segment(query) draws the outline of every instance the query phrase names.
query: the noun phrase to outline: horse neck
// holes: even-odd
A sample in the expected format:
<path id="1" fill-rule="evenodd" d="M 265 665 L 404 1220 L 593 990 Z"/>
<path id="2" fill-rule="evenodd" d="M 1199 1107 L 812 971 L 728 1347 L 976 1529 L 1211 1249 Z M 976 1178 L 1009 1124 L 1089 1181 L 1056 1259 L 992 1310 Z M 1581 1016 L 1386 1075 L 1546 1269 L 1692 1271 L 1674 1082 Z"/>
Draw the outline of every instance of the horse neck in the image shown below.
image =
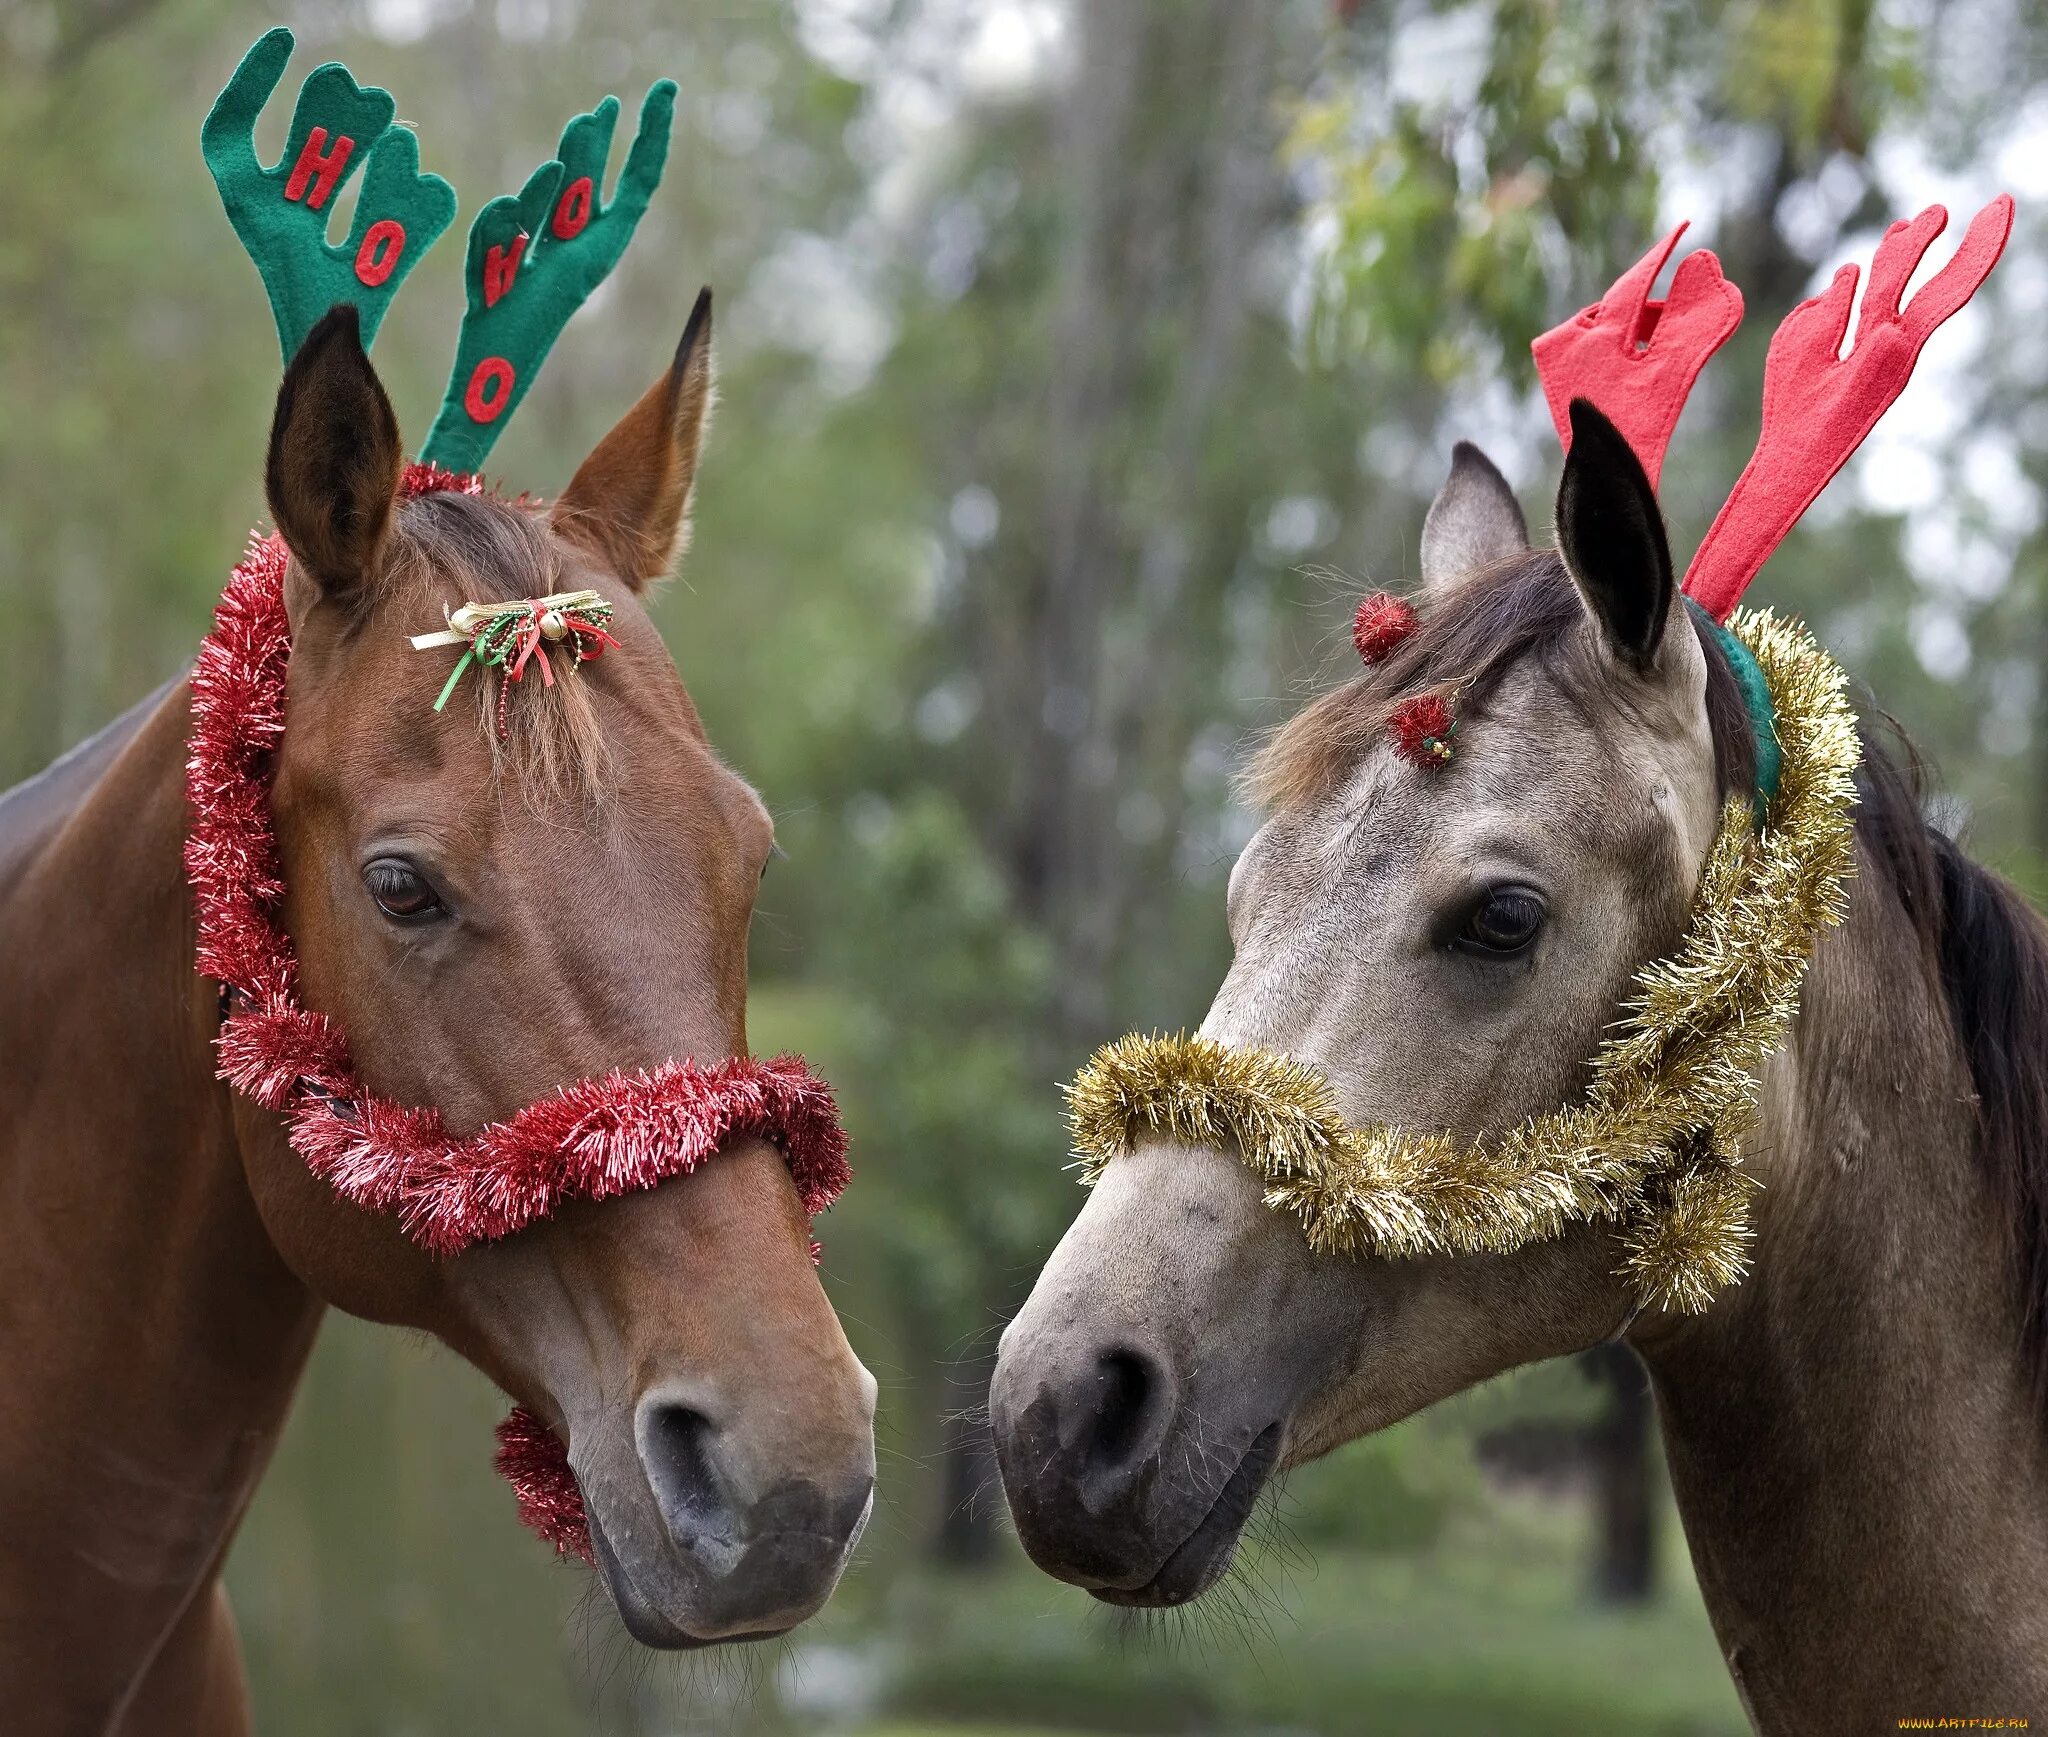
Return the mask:
<path id="1" fill-rule="evenodd" d="M 2048 1711 L 2048 1625 L 2036 1600 L 2048 1573 L 2048 1450 L 2021 1343 L 2021 1290 L 2008 1255 L 2014 1233 L 1980 1166 L 1970 1072 L 1920 942 L 1866 854 L 1845 925 L 1822 943 L 1809 974 L 1793 1042 L 1766 1079 L 1764 1120 L 1747 1147 L 1762 1180 L 1751 1276 L 1696 1321 L 1664 1321 L 1637 1336 L 1659 1399 L 1671 1472 L 1699 1580 L 1720 1641 L 1760 1728 L 1769 1733 L 1888 1729 L 1902 1715 Z"/>
<path id="2" fill-rule="evenodd" d="M 35 1704 L 53 1714 L 52 1729 L 100 1729 L 130 1692 L 164 1636 L 214 1573 L 276 1437 L 319 1316 L 316 1303 L 276 1257 L 242 1176 L 230 1095 L 212 1079 L 213 994 L 194 972 L 192 918 L 180 862 L 188 692 L 181 683 L 0 803 L 0 952 L 10 960 L 7 995 L 0 997 L 0 1175 L 10 1247 L 0 1270 L 0 1331 L 8 1372 L 8 1403 L 0 1409 L 0 1509 L 8 1542 L 0 1567 L 0 1704 L 26 1705 L 15 1677 L 33 1669 Z"/>

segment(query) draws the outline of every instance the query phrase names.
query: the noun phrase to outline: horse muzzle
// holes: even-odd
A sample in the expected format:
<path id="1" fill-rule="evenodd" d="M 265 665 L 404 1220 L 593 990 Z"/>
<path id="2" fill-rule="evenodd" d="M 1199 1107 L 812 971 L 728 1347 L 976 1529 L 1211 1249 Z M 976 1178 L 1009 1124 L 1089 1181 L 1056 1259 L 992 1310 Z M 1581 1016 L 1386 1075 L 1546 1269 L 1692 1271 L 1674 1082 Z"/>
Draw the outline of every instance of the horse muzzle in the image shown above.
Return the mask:
<path id="1" fill-rule="evenodd" d="M 1024 1331 L 1006 1341 L 990 1397 L 999 1470 L 1020 1537 L 1031 1559 L 1051 1575 L 1084 1587 L 1106 1603 L 1134 1606 L 1176 1606 L 1207 1592 L 1228 1570 L 1259 1495 L 1278 1463 L 1284 1423 L 1252 1412 L 1210 1417 L 1188 1402 L 1183 1382 L 1160 1351 L 1127 1335 L 1034 1334 L 1023 1320 Z"/>
<path id="2" fill-rule="evenodd" d="M 605 1432 L 589 1451 L 572 1444 L 571 1459 L 584 1494 L 593 1557 L 629 1632 L 644 1645 L 683 1648 L 779 1636 L 816 1612 L 830 1596 L 865 1526 L 874 1498 L 872 1433 L 852 1432 L 829 1453 L 813 1443 L 800 1476 L 782 1470 L 749 1438 L 747 1422 L 695 1394 L 662 1393 L 645 1396 L 634 1409 L 630 1442 L 616 1429 Z M 862 1371 L 864 1389 L 872 1396 L 872 1378 Z"/>
<path id="3" fill-rule="evenodd" d="M 1298 1230 L 1262 1206 L 1257 1184 L 1241 1164 L 1212 1150 L 1150 1142 L 1144 1151 L 1109 1166 L 1004 1336 L 991 1389 L 991 1421 L 998 1464 L 1020 1539 L 1038 1566 L 1117 1605 L 1174 1605 L 1199 1597 L 1224 1576 L 1263 1488 L 1283 1462 L 1293 1408 L 1320 1361 L 1275 1356 L 1259 1324 L 1294 1312 L 1285 1276 L 1309 1268 Z"/>

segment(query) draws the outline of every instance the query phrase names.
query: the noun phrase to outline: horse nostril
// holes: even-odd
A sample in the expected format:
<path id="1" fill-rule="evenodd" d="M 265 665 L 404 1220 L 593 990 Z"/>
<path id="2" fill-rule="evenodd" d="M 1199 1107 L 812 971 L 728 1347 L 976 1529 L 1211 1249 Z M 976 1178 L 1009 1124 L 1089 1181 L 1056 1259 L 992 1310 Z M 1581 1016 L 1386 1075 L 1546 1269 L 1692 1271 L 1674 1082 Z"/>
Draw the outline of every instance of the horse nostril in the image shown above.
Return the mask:
<path id="1" fill-rule="evenodd" d="M 1092 1458 L 1111 1466 L 1124 1462 L 1138 1446 L 1145 1431 L 1143 1427 L 1158 1385 L 1150 1362 L 1134 1351 L 1120 1349 L 1103 1354 L 1098 1362 L 1097 1379 L 1098 1396 L 1094 1435 L 1089 1445 Z"/>
<path id="2" fill-rule="evenodd" d="M 1080 1400 L 1068 1428 L 1069 1446 L 1078 1453 L 1083 1479 L 1101 1486 L 1104 1482 L 1119 1484 L 1156 1448 L 1170 1418 L 1170 1383 L 1156 1358 L 1132 1347 L 1118 1347 L 1098 1355 L 1091 1380 L 1075 1397 Z"/>
<path id="3" fill-rule="evenodd" d="M 641 1454 L 655 1501 L 671 1537 L 686 1548 L 701 1549 L 708 1544 L 737 1549 L 730 1507 L 717 1477 L 710 1446 L 715 1427 L 703 1413 L 680 1404 L 662 1404 L 649 1408 L 641 1420 Z"/>

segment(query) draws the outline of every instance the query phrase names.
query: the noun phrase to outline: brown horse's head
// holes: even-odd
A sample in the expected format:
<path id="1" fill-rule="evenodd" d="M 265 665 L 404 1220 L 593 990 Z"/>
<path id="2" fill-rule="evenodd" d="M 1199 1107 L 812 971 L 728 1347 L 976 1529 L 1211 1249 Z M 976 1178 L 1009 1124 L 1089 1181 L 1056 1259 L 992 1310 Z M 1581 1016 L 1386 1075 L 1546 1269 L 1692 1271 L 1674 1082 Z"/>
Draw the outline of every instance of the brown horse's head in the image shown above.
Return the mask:
<path id="1" fill-rule="evenodd" d="M 400 498 L 402 451 L 396 421 L 345 309 L 317 326 L 290 367 L 279 396 L 267 471 L 269 503 L 288 549 L 289 713 L 272 800 L 307 1003 L 338 1021 L 371 1090 L 436 1109 L 458 1135 L 507 1116 L 570 1081 L 686 1056 L 707 1063 L 744 1053 L 748 922 L 774 839 L 763 802 L 717 755 L 643 604 L 678 549 L 710 393 L 708 297 L 693 316 L 671 369 L 591 454 L 551 511 L 450 492 Z M 781 1632 L 818 1609 L 836 1582 L 872 1500 L 872 1381 L 850 1350 L 813 1270 L 807 1222 L 784 1161 L 768 1144 L 736 1140 L 700 1170 L 643 1193 L 569 1206 L 549 1220 L 443 1260 L 422 1254 L 390 1219 L 350 1207 L 307 1172 L 269 1117 L 239 1109 L 254 1198 L 283 1257 L 321 1297 L 356 1314 L 433 1331 L 549 1423 L 569 1446 L 602 1570 L 630 1630 L 653 1645 L 681 1645 Z M 529 677 L 509 696 L 505 741 L 472 690 L 430 709 L 455 654 L 413 652 L 407 636 L 441 627 L 445 607 L 587 587 L 611 602 L 618 648 L 543 687 Z"/>
<path id="2" fill-rule="evenodd" d="M 1202 1031 L 1229 1046 L 1261 1046 L 1310 1061 L 1331 1080 L 1346 1118 L 1479 1137 L 1569 1101 L 1639 966 L 1677 942 L 1728 786 L 1747 780 L 1753 744 L 1730 675 L 1677 594 L 1654 495 L 1627 444 L 1594 413 L 1576 432 L 1558 504 L 1559 555 L 1531 553 L 1512 493 L 1476 449 L 1465 448 L 1424 529 L 1422 626 L 1386 662 L 1315 704 L 1277 737 L 1259 767 L 1270 816 L 1234 869 L 1227 904 L 1236 957 Z M 1156 1140 L 1111 1163 L 1005 1338 L 992 1400 L 1004 1481 L 1027 1548 L 1044 1567 L 1120 1603 L 1176 1603 L 1215 1583 L 1266 1477 L 1514 1365 L 1582 1348 L 1618 1331 L 1632 1308 L 1613 1231 L 1587 1228 L 1511 1255 L 1389 1261 L 1312 1255 L 1294 1218 L 1263 1205 L 1260 1182 L 1235 1156 Z M 1454 759 L 1425 772 L 1394 753 L 1385 726 L 1396 701 L 1442 682 L 1459 692 Z"/>

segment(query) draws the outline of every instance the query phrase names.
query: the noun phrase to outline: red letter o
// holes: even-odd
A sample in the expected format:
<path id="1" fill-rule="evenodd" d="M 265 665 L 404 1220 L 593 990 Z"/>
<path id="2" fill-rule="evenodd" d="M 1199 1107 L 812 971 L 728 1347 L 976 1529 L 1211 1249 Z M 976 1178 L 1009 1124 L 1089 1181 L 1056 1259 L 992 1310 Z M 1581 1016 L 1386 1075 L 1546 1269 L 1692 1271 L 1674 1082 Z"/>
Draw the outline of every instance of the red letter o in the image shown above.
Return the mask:
<path id="1" fill-rule="evenodd" d="M 516 378 L 514 367 L 502 357 L 488 356 L 477 364 L 465 391 L 464 408 L 471 420 L 482 425 L 493 422 L 504 410 L 512 395 Z"/>
<path id="2" fill-rule="evenodd" d="M 377 288 L 387 281 L 403 254 L 406 238 L 404 227 L 395 220 L 386 219 L 374 223 L 365 234 L 354 263 L 355 276 L 367 287 Z"/>
<path id="3" fill-rule="evenodd" d="M 568 184 L 560 197 L 552 221 L 553 235 L 562 240 L 572 239 L 584 229 L 591 215 L 593 192 L 592 178 L 583 176 Z"/>

